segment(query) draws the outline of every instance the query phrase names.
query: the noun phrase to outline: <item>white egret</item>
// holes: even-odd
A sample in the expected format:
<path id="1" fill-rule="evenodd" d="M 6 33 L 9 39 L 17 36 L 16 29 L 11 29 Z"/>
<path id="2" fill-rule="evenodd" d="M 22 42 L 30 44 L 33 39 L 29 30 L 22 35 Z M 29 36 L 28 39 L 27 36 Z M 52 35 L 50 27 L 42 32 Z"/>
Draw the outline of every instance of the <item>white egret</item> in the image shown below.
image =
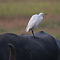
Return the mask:
<path id="1" fill-rule="evenodd" d="M 38 27 L 38 26 L 41 22 L 43 19 L 44 13 L 38 13 L 40 14 L 36 14 L 31 17 L 29 22 L 28 23 L 28 24 L 25 31 L 28 32 L 31 30 L 34 38 L 35 38 L 33 30 L 34 30 L 34 28 Z"/>

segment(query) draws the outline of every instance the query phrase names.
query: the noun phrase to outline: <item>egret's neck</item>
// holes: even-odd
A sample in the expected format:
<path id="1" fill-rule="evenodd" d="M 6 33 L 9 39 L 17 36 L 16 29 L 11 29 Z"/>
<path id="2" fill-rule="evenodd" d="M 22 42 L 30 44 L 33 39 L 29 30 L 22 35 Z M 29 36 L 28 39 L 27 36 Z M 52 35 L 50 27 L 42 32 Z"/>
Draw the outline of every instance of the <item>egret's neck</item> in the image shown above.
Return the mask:
<path id="1" fill-rule="evenodd" d="M 39 14 L 39 16 L 43 17 L 43 15 Z"/>
<path id="2" fill-rule="evenodd" d="M 38 16 L 40 17 L 38 18 L 43 19 L 43 16 L 41 15 Z"/>
<path id="3" fill-rule="evenodd" d="M 40 18 L 43 18 L 43 15 L 39 15 Z"/>

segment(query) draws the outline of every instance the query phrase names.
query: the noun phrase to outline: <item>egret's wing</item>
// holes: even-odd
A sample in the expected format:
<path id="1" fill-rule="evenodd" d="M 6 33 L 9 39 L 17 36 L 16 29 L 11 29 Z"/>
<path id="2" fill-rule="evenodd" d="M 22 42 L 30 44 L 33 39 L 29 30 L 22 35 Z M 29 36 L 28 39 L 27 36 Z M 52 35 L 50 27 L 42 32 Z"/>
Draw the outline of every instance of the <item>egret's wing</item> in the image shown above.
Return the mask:
<path id="1" fill-rule="evenodd" d="M 30 19 L 28 23 L 28 25 L 35 21 L 35 19 L 36 19 L 38 15 L 36 14 L 34 15 L 30 18 Z"/>
<path id="2" fill-rule="evenodd" d="M 26 26 L 26 30 L 30 30 L 28 29 L 34 28 L 35 25 L 38 19 L 38 15 L 36 14 L 34 15 L 33 15 L 28 23 L 27 28 Z"/>

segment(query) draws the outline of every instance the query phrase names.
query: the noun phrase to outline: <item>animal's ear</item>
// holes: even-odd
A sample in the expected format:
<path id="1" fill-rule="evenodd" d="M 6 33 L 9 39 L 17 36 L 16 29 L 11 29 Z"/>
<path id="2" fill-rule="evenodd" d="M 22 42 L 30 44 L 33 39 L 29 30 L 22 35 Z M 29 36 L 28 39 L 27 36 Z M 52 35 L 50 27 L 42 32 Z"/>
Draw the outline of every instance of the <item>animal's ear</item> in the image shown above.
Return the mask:
<path id="1" fill-rule="evenodd" d="M 9 49 L 10 47 L 9 59 L 10 60 L 15 60 L 16 53 L 14 48 L 15 48 L 13 44 L 9 43 L 8 42 Z"/>
<path id="2" fill-rule="evenodd" d="M 14 48 L 14 45 L 12 43 L 8 43 L 8 45 L 10 48 Z"/>

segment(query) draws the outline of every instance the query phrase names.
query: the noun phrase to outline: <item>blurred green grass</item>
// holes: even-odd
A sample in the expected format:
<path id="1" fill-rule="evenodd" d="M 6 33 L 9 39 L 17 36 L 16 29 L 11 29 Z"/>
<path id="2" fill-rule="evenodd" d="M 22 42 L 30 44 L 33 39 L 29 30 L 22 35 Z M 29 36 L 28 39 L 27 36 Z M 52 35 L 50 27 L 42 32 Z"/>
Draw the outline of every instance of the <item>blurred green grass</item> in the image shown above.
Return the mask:
<path id="1" fill-rule="evenodd" d="M 50 29 L 54 28 L 58 27 L 56 28 L 60 27 L 60 22 L 51 20 L 49 20 L 44 23 L 40 24 L 40 27 L 45 28 L 52 28 Z"/>
<path id="2" fill-rule="evenodd" d="M 52 2 L 54 3 L 50 2 L 33 2 L 29 1 L 31 2 L 12 2 L 8 3 L 10 2 L 6 3 L 0 3 L 0 16 L 5 16 L 9 17 L 18 16 L 24 16 L 22 15 L 27 16 L 31 16 L 33 14 L 43 12 L 51 14 L 60 14 L 60 6 L 59 8 L 60 3 L 58 2 Z"/>

